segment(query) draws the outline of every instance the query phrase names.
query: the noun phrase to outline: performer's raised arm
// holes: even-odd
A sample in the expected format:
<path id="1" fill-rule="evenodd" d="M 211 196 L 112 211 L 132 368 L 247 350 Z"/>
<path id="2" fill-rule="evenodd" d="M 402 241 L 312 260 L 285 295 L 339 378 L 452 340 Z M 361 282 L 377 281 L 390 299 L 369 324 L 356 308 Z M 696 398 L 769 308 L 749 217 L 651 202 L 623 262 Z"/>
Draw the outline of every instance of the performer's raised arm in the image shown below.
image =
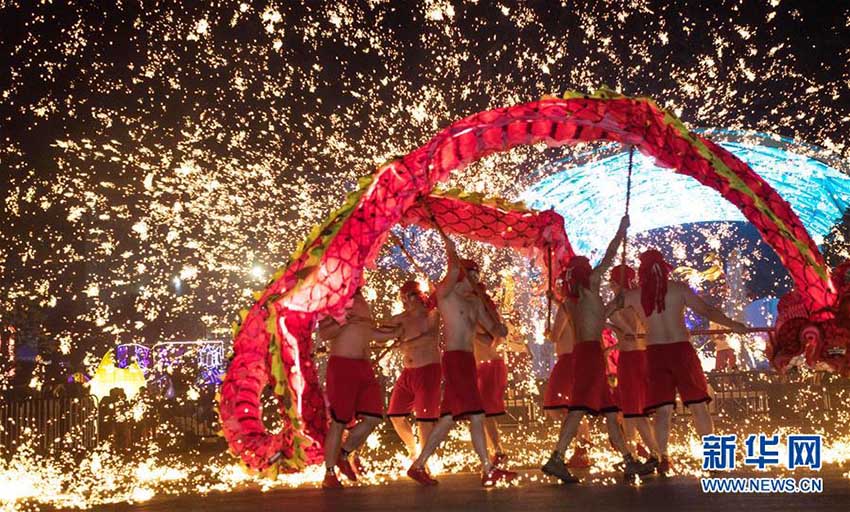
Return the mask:
<path id="1" fill-rule="evenodd" d="M 749 327 L 745 324 L 734 320 L 728 317 L 721 311 L 717 308 L 710 305 L 698 296 L 690 289 L 690 288 L 686 288 L 684 295 L 686 305 L 700 315 L 714 322 L 728 327 L 737 333 L 746 333 Z"/>
<path id="2" fill-rule="evenodd" d="M 599 264 L 594 269 L 594 273 L 596 277 L 600 277 L 605 274 L 613 262 L 617 252 L 618 247 L 620 246 L 625 236 L 629 223 L 629 215 L 624 215 L 621 220 L 618 230 L 616 234 L 609 244 L 603 257 Z"/>
<path id="3" fill-rule="evenodd" d="M 445 289 L 449 289 L 460 280 L 462 268 L 462 264 L 457 252 L 456 246 L 453 240 L 447 236 L 437 223 L 433 216 L 431 220 L 443 240 L 447 259 L 447 273 L 441 284 L 445 286 Z"/>

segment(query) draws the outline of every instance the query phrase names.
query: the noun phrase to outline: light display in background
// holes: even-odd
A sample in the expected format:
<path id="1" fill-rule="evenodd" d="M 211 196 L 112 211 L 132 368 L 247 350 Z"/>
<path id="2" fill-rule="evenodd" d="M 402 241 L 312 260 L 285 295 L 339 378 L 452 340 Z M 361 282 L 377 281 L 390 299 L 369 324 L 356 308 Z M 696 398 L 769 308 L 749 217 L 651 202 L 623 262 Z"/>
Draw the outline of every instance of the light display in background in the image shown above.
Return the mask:
<path id="1" fill-rule="evenodd" d="M 115 350 L 115 366 L 119 368 L 127 368 L 131 363 L 136 362 L 146 373 L 151 367 L 151 348 L 144 345 L 136 343 L 125 343 L 117 346 Z"/>
<path id="2" fill-rule="evenodd" d="M 564 217 L 568 235 L 576 251 L 597 260 L 614 234 L 625 207 L 629 155 L 627 151 L 597 159 L 611 150 L 612 145 L 587 153 L 576 159 L 563 159 L 546 165 L 537 172 L 544 178 L 526 190 L 519 198 L 532 208 L 542 210 L 553 208 Z M 850 203 L 850 176 L 804 153 L 817 154 L 817 149 L 796 145 L 790 140 L 758 134 L 725 131 L 720 134 L 728 139 L 719 143 L 750 166 L 788 201 L 816 242 L 820 244 Z M 630 233 L 634 234 L 682 224 L 716 221 L 747 222 L 740 211 L 717 192 L 698 183 L 695 179 L 655 166 L 651 159 L 635 152 L 634 157 L 630 211 L 631 215 Z M 716 131 L 709 135 L 716 138 Z"/>
<path id="3" fill-rule="evenodd" d="M 217 385 L 221 383 L 221 375 L 225 368 L 225 342 L 221 340 L 194 340 L 190 341 L 174 341 L 158 342 L 151 347 L 135 343 L 118 345 L 115 350 L 115 367 L 120 368 L 125 368 L 136 362 L 148 379 L 159 379 L 163 373 L 171 373 L 178 368 L 183 372 L 194 370 L 196 374 L 195 379 L 198 383 Z"/>
<path id="4" fill-rule="evenodd" d="M 191 375 L 194 381 L 199 384 L 216 385 L 221 384 L 221 376 L 225 368 L 224 348 L 226 343 L 222 340 L 195 340 L 191 341 L 178 341 L 158 342 L 151 347 L 153 367 L 155 373 L 172 373 L 177 370 L 186 373 L 196 372 Z"/>

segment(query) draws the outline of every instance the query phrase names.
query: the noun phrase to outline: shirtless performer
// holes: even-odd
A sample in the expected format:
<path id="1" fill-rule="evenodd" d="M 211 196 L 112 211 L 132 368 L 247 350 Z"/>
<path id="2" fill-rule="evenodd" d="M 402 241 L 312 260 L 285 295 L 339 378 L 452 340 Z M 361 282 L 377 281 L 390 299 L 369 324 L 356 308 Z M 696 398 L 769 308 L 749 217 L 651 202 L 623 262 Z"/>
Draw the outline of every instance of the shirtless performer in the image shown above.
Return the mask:
<path id="1" fill-rule="evenodd" d="M 428 475 L 425 468 L 428 458 L 436 451 L 458 419 L 469 419 L 472 442 L 482 466 L 482 485 L 491 486 L 500 481 L 510 481 L 516 477 L 516 473 L 505 471 L 493 465 L 488 457 L 486 438 L 484 428 L 484 406 L 478 389 L 475 359 L 473 352 L 473 340 L 477 326 L 481 324 L 494 339 L 507 336 L 507 328 L 479 297 L 476 290 L 465 275 L 467 271 L 458 256 L 454 243 L 438 229 L 444 241 L 448 260 L 447 276 L 438 285 L 436 290 L 437 306 L 443 320 L 446 349 L 442 357 L 442 367 L 445 386 L 441 405 L 442 415 L 427 440 L 419 456 L 406 473 L 422 485 L 434 485 L 438 482 Z"/>
<path id="2" fill-rule="evenodd" d="M 713 431 L 713 424 L 707 405 L 710 400 L 705 377 L 696 351 L 689 340 L 689 334 L 684 321 L 685 309 L 689 308 L 713 322 L 726 326 L 738 333 L 747 332 L 747 325 L 728 318 L 719 310 L 705 303 L 684 283 L 667 280 L 671 268 L 658 250 L 649 250 L 640 255 L 639 288 L 624 292 L 624 307 L 633 309 L 647 328 L 647 357 L 649 380 L 646 412 L 655 411 L 654 430 L 661 458 L 657 471 L 664 476 L 670 471 L 668 448 L 671 419 L 677 390 L 683 402 L 691 411 L 698 436 L 710 435 Z"/>
<path id="3" fill-rule="evenodd" d="M 492 464 L 496 466 L 502 466 L 507 460 L 501 441 L 497 417 L 505 414 L 504 394 L 507 386 L 507 368 L 502 354 L 498 349 L 504 345 L 505 337 L 494 338 L 480 323 L 476 329 L 473 346 L 475 358 L 477 365 L 477 383 L 485 414 L 484 426 L 488 445 L 493 451 Z M 479 294 L 487 304 L 489 311 L 494 312 L 498 321 L 504 324 L 496 305 L 489 296 L 479 280 L 479 267 L 474 261 L 464 260 L 464 264 L 469 279 L 473 285 L 478 287 Z"/>
<path id="4" fill-rule="evenodd" d="M 640 319 L 629 309 L 623 309 L 612 313 L 611 319 L 618 336 L 618 342 L 615 346 L 619 351 L 617 371 L 619 406 L 623 415 L 623 424 L 627 443 L 633 456 L 637 456 L 632 442 L 635 431 L 639 433 L 644 445 L 651 453 L 649 460 L 651 466 L 657 466 L 660 460 L 658 446 L 647 415 L 645 411 L 648 382 L 645 329 Z M 614 294 L 618 296 L 625 290 L 630 290 L 636 287 L 635 270 L 625 265 L 618 265 L 611 270 L 609 284 Z"/>
<path id="5" fill-rule="evenodd" d="M 601 262 L 596 268 L 592 269 L 587 258 L 576 256 L 569 263 L 567 269 L 567 299 L 564 304 L 566 312 L 572 318 L 578 342 L 573 349 L 575 370 L 574 382 L 571 391 L 568 414 L 563 423 L 556 449 L 542 468 L 542 472 L 568 483 L 577 483 L 578 479 L 571 474 L 563 460 L 563 456 L 576 434 L 579 423 L 585 414 L 604 415 L 611 444 L 624 458 L 626 478 L 630 478 L 637 474 L 644 474 L 652 471 L 633 459 L 628 450 L 617 420 L 617 410 L 606 375 L 606 365 L 601 344 L 602 332 L 605 325 L 605 306 L 600 295 L 601 280 L 611 264 L 628 226 L 628 216 L 623 216 L 616 235 L 609 245 Z"/>
<path id="6" fill-rule="evenodd" d="M 404 306 L 404 312 L 393 317 L 389 323 L 391 327 L 399 331 L 399 340 L 397 344 L 402 354 L 404 368 L 393 389 L 389 404 L 388 415 L 397 433 L 404 443 L 411 458 L 415 458 L 423 446 L 439 417 L 441 377 L 439 338 L 439 314 L 433 307 L 429 307 L 427 298 L 420 289 L 417 281 L 406 281 L 400 291 L 401 300 Z M 417 449 L 413 431 L 407 417 L 414 412 L 419 434 L 419 449 Z"/>
<path id="7" fill-rule="evenodd" d="M 715 350 L 716 357 L 714 371 L 737 370 L 736 356 L 736 352 L 729 343 L 726 335 L 717 335 L 719 336 L 714 336 Z M 713 329 L 716 328 L 710 324 L 708 328 Z"/>
<path id="8" fill-rule="evenodd" d="M 327 366 L 326 389 L 332 419 L 325 441 L 325 456 L 326 472 L 322 486 L 327 489 L 342 488 L 335 472 L 335 466 L 350 480 L 357 481 L 357 476 L 349 457 L 367 438 L 383 419 L 383 391 L 377 380 L 369 359 L 370 341 L 386 341 L 397 336 L 396 332 L 377 328 L 372 318 L 369 305 L 358 288 L 353 297 L 353 303 L 346 316 L 346 321 L 342 326 L 328 316 L 319 323 L 319 336 L 330 343 L 330 355 Z M 343 431 L 356 415 L 361 420 L 350 429 L 348 439 L 342 444 Z"/>
<path id="9" fill-rule="evenodd" d="M 546 339 L 552 341 L 557 357 L 556 363 L 552 369 L 544 394 L 544 410 L 547 416 L 562 422 L 566 419 L 573 381 L 574 371 L 573 349 L 575 344 L 575 327 L 565 307 L 555 296 L 551 295 L 553 301 L 557 305 L 558 309 L 554 320 L 552 332 L 547 335 Z M 588 456 L 588 448 L 591 443 L 588 422 L 584 420 L 579 423 L 578 431 L 579 441 L 567 466 L 574 469 L 590 467 L 591 463 Z"/>

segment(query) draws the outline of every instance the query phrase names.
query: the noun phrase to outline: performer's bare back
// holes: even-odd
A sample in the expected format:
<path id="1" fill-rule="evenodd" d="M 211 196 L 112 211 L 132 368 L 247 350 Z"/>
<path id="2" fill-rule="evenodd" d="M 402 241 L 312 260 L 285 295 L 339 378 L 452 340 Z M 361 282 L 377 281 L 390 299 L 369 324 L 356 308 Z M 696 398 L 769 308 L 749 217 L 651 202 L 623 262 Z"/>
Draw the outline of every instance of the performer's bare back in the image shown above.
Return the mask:
<path id="1" fill-rule="evenodd" d="M 557 356 L 572 353 L 576 340 L 576 335 L 575 326 L 571 314 L 566 310 L 562 304 L 559 304 L 558 310 L 555 316 L 553 327 L 552 340 L 554 344 L 555 352 Z"/>
<path id="2" fill-rule="evenodd" d="M 640 288 L 625 292 L 624 305 L 631 308 L 643 322 L 647 329 L 647 345 L 657 345 L 688 341 L 690 337 L 689 332 L 685 324 L 685 308 L 690 308 L 700 315 L 708 317 L 716 310 L 707 304 L 690 289 L 686 284 L 676 281 L 669 281 L 664 301 L 665 307 L 661 313 L 655 310 L 647 317 L 641 303 L 641 295 Z M 746 329 L 746 325 L 738 324 L 738 330 Z"/>
<path id="3" fill-rule="evenodd" d="M 646 346 L 646 328 L 642 319 L 634 309 L 630 308 L 626 308 L 617 311 L 612 314 L 611 319 L 612 323 L 623 330 L 622 335 L 618 337 L 618 349 L 622 351 L 645 350 Z"/>
<path id="4" fill-rule="evenodd" d="M 566 299 L 564 306 L 575 326 L 575 332 L 576 342 L 591 341 L 597 341 L 601 339 L 601 334 L 606 322 L 605 305 L 599 293 L 601 278 L 601 272 L 594 270 L 590 279 L 590 290 L 579 287 L 579 295 L 576 301 Z"/>

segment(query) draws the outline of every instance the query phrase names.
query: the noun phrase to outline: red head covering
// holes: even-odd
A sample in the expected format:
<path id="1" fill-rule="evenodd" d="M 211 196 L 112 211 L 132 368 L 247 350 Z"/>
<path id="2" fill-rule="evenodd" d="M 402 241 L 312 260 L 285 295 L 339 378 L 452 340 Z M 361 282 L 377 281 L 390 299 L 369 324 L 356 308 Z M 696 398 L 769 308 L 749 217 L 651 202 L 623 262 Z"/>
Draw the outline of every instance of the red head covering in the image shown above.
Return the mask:
<path id="1" fill-rule="evenodd" d="M 419 295 L 422 293 L 418 282 L 413 280 L 408 280 L 401 286 L 400 291 L 401 295 L 406 295 L 414 292 Z"/>
<path id="2" fill-rule="evenodd" d="M 401 286 L 400 290 L 400 294 L 404 296 L 415 293 L 417 297 L 429 310 L 432 306 L 430 302 L 429 298 L 421 289 L 418 282 L 413 280 L 408 280 Z"/>
<path id="3" fill-rule="evenodd" d="M 621 264 L 611 268 L 609 281 L 615 283 L 627 290 L 634 289 L 636 286 L 635 279 L 636 281 L 636 274 L 634 269 L 625 264 Z"/>
<path id="4" fill-rule="evenodd" d="M 654 311 L 661 312 L 665 310 L 665 300 L 667 289 L 668 276 L 672 268 L 664 259 L 663 255 L 658 250 L 649 250 L 640 255 L 641 264 L 639 270 L 639 282 L 641 289 L 641 302 L 646 316 L 650 316 Z"/>
<path id="5" fill-rule="evenodd" d="M 468 272 L 479 272 L 479 266 L 477 262 L 473 260 L 469 259 L 461 259 L 460 261 L 463 268 Z"/>
<path id="6" fill-rule="evenodd" d="M 592 271 L 588 258 L 581 256 L 574 256 L 569 262 L 565 270 L 564 279 L 565 295 L 575 300 L 579 297 L 579 288 L 590 289 L 590 278 Z"/>
<path id="7" fill-rule="evenodd" d="M 473 272 L 480 273 L 478 264 L 474 260 L 468 259 L 460 259 L 460 266 L 458 278 L 458 282 L 465 281 L 467 272 Z"/>

